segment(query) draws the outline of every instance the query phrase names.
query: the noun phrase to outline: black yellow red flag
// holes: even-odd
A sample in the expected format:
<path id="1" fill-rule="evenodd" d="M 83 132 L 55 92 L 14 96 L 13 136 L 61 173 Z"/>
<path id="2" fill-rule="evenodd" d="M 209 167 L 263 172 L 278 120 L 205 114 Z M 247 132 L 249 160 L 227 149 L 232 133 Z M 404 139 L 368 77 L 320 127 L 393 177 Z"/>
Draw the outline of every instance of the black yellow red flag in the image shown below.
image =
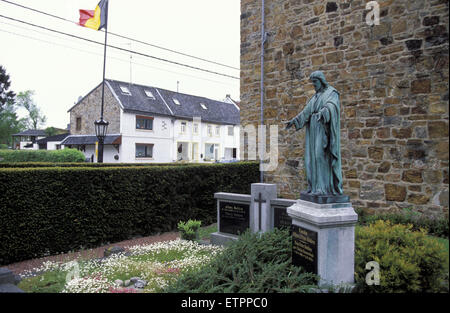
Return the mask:
<path id="1" fill-rule="evenodd" d="M 85 10 L 81 9 L 79 10 L 80 16 L 79 21 L 79 25 L 97 30 L 107 27 L 107 18 L 108 4 L 108 0 L 101 0 L 96 7 L 95 10 Z"/>

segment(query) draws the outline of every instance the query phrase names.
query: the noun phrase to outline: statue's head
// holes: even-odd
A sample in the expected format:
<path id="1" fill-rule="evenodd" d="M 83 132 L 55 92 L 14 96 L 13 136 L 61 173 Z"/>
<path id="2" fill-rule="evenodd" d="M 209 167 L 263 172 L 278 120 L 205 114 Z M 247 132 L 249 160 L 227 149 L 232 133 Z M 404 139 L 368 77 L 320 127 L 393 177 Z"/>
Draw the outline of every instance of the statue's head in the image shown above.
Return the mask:
<path id="1" fill-rule="evenodd" d="M 328 87 L 328 84 L 322 71 L 316 71 L 312 73 L 311 72 L 310 79 L 311 81 L 314 86 L 316 92 L 317 92 L 322 89 Z"/>

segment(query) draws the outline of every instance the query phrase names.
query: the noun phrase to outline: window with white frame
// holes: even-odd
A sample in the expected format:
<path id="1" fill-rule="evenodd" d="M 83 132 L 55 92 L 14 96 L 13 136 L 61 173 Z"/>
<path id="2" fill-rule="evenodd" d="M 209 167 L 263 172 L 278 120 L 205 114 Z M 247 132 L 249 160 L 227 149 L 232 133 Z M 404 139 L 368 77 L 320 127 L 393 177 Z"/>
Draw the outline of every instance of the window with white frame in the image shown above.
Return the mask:
<path id="1" fill-rule="evenodd" d="M 218 136 L 220 135 L 220 126 L 216 126 L 215 129 L 215 135 Z"/>
<path id="2" fill-rule="evenodd" d="M 198 134 L 199 132 L 199 127 L 198 123 L 194 123 L 193 126 L 193 132 L 194 134 Z"/>
<path id="3" fill-rule="evenodd" d="M 153 117 L 143 116 L 138 116 L 137 114 L 136 119 L 136 129 L 149 130 L 153 130 Z"/>
<path id="4" fill-rule="evenodd" d="M 228 126 L 228 136 L 234 136 L 234 127 L 232 126 Z"/>
<path id="5" fill-rule="evenodd" d="M 152 99 L 154 100 L 156 99 L 152 92 L 149 90 L 145 90 L 145 93 L 147 97 Z"/>
<path id="6" fill-rule="evenodd" d="M 180 130 L 182 134 L 186 133 L 186 129 L 187 123 L 185 122 L 181 122 L 181 126 Z"/>
<path id="7" fill-rule="evenodd" d="M 131 97 L 131 93 L 130 91 L 126 86 L 120 85 L 121 92 L 126 95 L 130 95 Z"/>
<path id="8" fill-rule="evenodd" d="M 212 127 L 213 126 L 209 125 L 207 127 L 207 134 L 208 136 L 212 136 Z"/>
<path id="9" fill-rule="evenodd" d="M 153 144 L 136 144 L 136 152 L 135 154 L 136 158 L 153 158 Z"/>

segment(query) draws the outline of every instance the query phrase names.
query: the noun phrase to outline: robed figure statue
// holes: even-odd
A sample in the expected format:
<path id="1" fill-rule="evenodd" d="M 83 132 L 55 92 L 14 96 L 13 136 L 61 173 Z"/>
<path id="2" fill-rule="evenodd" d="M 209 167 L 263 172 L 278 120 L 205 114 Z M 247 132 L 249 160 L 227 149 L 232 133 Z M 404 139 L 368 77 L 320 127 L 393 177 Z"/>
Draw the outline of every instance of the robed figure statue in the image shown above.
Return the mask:
<path id="1" fill-rule="evenodd" d="M 300 199 L 315 196 L 330 196 L 335 200 L 323 200 L 319 202 L 348 202 L 348 196 L 338 197 L 343 194 L 343 183 L 341 167 L 340 140 L 340 103 L 338 91 L 327 83 L 324 74 L 320 71 L 315 71 L 310 75 L 310 79 L 315 89 L 316 93 L 307 103 L 305 108 L 294 118 L 287 123 L 286 130 L 294 126 L 297 131 L 306 127 L 305 146 L 305 153 L 304 158 L 307 177 L 308 189 L 306 192 L 302 192 Z"/>

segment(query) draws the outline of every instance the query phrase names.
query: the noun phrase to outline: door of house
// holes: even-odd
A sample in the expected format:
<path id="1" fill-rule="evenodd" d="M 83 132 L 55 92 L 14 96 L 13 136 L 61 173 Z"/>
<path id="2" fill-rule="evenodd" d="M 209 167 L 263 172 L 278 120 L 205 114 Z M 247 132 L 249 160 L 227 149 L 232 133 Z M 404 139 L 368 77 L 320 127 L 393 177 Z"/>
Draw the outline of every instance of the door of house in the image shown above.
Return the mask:
<path id="1" fill-rule="evenodd" d="M 198 161 L 198 143 L 192 143 L 192 151 L 191 160 Z"/>

